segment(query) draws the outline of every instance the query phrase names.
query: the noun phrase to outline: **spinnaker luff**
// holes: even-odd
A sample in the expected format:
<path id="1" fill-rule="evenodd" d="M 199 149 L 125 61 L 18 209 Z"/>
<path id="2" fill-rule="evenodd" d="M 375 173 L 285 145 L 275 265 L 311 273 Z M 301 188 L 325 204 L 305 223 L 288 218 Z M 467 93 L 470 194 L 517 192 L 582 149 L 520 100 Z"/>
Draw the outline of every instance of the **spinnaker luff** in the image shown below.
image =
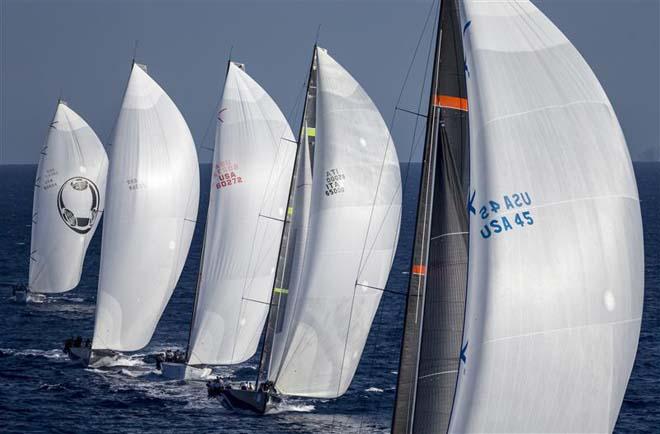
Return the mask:
<path id="1" fill-rule="evenodd" d="M 416 235 L 393 426 L 393 433 L 488 432 L 611 432 L 614 428 L 635 357 L 640 328 L 644 282 L 644 253 L 639 198 L 626 143 L 612 106 L 591 69 L 566 37 L 528 0 L 444 0 L 441 6 Z"/>
<path id="2" fill-rule="evenodd" d="M 199 196 L 199 167 L 194 143 L 186 122 L 173 102 L 158 84 L 148 75 L 144 66 L 134 62 L 115 129 L 112 145 L 108 183 L 108 198 L 105 214 L 94 334 L 92 352 L 102 354 L 103 350 L 122 351 L 136 351 L 147 345 L 178 280 L 188 252 L 196 220 Z"/>

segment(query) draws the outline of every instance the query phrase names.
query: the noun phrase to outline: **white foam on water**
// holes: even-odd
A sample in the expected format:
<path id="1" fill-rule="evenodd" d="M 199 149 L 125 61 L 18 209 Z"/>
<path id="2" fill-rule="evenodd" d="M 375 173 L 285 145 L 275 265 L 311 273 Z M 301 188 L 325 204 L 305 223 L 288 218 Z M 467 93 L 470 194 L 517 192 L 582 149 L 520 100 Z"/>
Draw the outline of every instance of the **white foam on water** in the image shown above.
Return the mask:
<path id="1" fill-rule="evenodd" d="M 142 377 L 146 375 L 150 375 L 153 373 L 150 371 L 137 371 L 124 368 L 121 368 L 119 372 L 123 375 L 133 378 L 137 378 Z"/>
<path id="2" fill-rule="evenodd" d="M 383 391 L 384 390 L 379 388 L 373 387 L 369 387 L 369 388 L 364 390 L 365 392 L 369 392 L 382 393 Z"/>
<path id="3" fill-rule="evenodd" d="M 68 359 L 68 355 L 64 354 L 62 350 L 58 349 L 45 350 L 31 349 L 18 350 L 16 349 L 0 348 L 0 352 L 8 355 L 17 356 L 23 356 L 44 357 L 49 359 L 53 359 L 57 360 L 62 359 Z"/>
<path id="4" fill-rule="evenodd" d="M 42 294 L 29 293 L 27 296 L 26 302 L 29 303 L 33 303 L 40 304 L 48 302 L 48 300 L 46 296 Z"/>
<path id="5" fill-rule="evenodd" d="M 314 405 L 306 404 L 294 404 L 284 402 L 275 405 L 267 411 L 266 414 L 271 415 L 279 414 L 289 412 L 298 412 L 307 413 L 312 412 L 316 409 Z"/>

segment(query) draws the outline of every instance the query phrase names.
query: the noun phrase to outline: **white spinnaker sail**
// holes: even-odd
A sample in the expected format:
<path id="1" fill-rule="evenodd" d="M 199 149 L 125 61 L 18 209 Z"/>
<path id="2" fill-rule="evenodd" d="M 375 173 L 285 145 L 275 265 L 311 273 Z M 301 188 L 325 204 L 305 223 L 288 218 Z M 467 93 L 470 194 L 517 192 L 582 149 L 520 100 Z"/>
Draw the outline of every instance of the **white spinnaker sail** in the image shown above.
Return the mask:
<path id="1" fill-rule="evenodd" d="M 472 213 L 470 219 L 470 249 L 468 294 L 462 363 L 450 432 L 612 432 L 635 357 L 640 328 L 644 280 L 643 240 L 639 201 L 633 170 L 624 138 L 612 106 L 591 69 L 566 37 L 529 1 L 492 1 L 464 0 L 462 10 L 470 111 Z M 496 214 L 490 200 L 501 206 Z"/>
<path id="2" fill-rule="evenodd" d="M 250 76 L 234 63 L 230 63 L 222 99 L 218 111 L 218 118 L 203 262 L 189 352 L 189 364 L 234 364 L 243 362 L 255 354 L 267 315 L 276 267 L 296 149 L 296 144 L 286 119 L 271 97 Z"/>
<path id="3" fill-rule="evenodd" d="M 35 182 L 33 208 L 29 276 L 29 288 L 31 292 L 48 293 L 66 292 L 77 286 L 80 280 L 85 254 L 103 212 L 108 161 L 106 153 L 99 139 L 86 122 L 63 102 L 59 102 L 48 135 L 46 144 L 42 151 Z"/>
<path id="4" fill-rule="evenodd" d="M 316 141 L 314 153 L 312 194 L 308 234 L 299 294 L 292 320 L 287 331 L 284 350 L 275 385 L 283 394 L 331 398 L 341 396 L 349 386 L 358 364 L 391 267 L 398 238 L 401 207 L 401 183 L 399 166 L 395 148 L 386 125 L 372 101 L 354 78 L 322 49 L 318 49 L 318 75 Z"/>
<path id="5" fill-rule="evenodd" d="M 108 198 L 105 213 L 93 348 L 132 351 L 140 349 L 147 345 L 162 313 L 176 285 L 189 249 L 197 215 L 199 195 L 199 167 L 193 139 L 184 118 L 167 94 L 139 65 L 134 64 L 125 94 L 112 142 L 108 188 Z"/>

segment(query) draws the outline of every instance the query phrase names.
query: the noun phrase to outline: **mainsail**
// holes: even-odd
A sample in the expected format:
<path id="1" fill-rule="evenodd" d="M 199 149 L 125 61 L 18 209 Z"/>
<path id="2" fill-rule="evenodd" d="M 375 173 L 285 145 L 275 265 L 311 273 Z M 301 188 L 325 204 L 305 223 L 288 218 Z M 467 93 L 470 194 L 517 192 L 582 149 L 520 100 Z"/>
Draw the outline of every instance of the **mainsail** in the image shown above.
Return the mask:
<path id="1" fill-rule="evenodd" d="M 296 148 L 296 143 L 285 117 L 272 99 L 244 70 L 242 65 L 230 62 L 221 103 L 218 108 L 217 127 L 208 213 L 200 278 L 188 354 L 189 364 L 232 364 L 244 362 L 255 354 L 266 319 L 279 251 Z"/>
<path id="2" fill-rule="evenodd" d="M 405 333 L 393 432 L 611 432 L 614 428 L 636 353 L 642 309 L 644 278 L 643 240 L 638 194 L 626 143 L 612 106 L 591 69 L 566 37 L 529 1 L 444 0 L 441 11 L 441 25 L 427 139 L 423 186 L 419 214 Z M 464 202 L 467 222 L 460 211 L 451 212 L 451 205 Z M 437 250 L 435 236 L 454 239 Z M 469 146 L 465 115 L 469 111 Z M 437 219 L 443 231 L 434 232 Z M 410 355 L 405 349 L 420 347 Z M 466 222 L 469 242 L 465 243 Z"/>
<path id="3" fill-rule="evenodd" d="M 148 344 L 158 321 L 176 285 L 188 252 L 196 220 L 199 196 L 199 170 L 195 146 L 186 122 L 170 98 L 139 64 L 134 64 L 131 73 L 114 133 L 108 185 L 108 199 L 105 213 L 93 348 L 129 351 L 141 349 Z"/>
<path id="4" fill-rule="evenodd" d="M 290 291 L 282 331 L 276 334 L 273 344 L 274 363 L 271 362 L 268 377 L 282 394 L 331 398 L 341 396 L 349 386 L 358 364 L 391 267 L 398 238 L 401 207 L 401 179 L 396 151 L 386 125 L 376 107 L 356 80 L 322 49 L 317 47 L 312 74 L 316 74 L 315 81 L 310 80 L 309 93 L 315 97 L 315 125 L 308 124 L 310 112 L 306 109 L 302 137 L 303 151 L 299 152 L 298 165 L 311 161 L 311 171 L 297 169 L 297 185 L 304 185 L 311 178 L 308 226 L 299 233 L 306 234 L 304 252 L 292 261 L 291 288 L 275 288 L 279 292 Z M 309 146 L 309 136 L 315 137 L 314 146 Z M 293 213 L 306 209 L 304 204 Z"/>
<path id="5" fill-rule="evenodd" d="M 62 101 L 58 101 L 56 112 L 51 123 L 46 144 L 42 150 L 35 182 L 33 206 L 29 275 L 29 291 L 41 293 L 56 293 L 68 291 L 77 286 L 80 280 L 85 254 L 103 212 L 108 161 L 104 148 L 94 132 L 85 121 Z"/>

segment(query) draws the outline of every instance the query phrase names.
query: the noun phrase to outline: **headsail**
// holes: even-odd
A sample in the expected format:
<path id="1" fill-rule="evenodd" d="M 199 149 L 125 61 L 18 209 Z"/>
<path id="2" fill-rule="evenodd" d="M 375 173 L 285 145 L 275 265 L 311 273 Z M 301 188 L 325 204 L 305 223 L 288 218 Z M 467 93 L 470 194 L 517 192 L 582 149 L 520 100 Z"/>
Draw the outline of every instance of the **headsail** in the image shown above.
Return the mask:
<path id="1" fill-rule="evenodd" d="M 283 345 L 281 362 L 268 377 L 274 380 L 278 390 L 284 394 L 332 398 L 341 396 L 349 386 L 356 369 L 391 266 L 398 237 L 401 205 L 401 180 L 396 150 L 384 121 L 374 104 L 353 77 L 321 48 L 317 50 L 318 69 L 315 140 L 313 154 L 313 171 L 309 223 L 301 276 L 295 291 L 299 291 L 294 305 L 287 303 L 287 311 L 293 316 L 273 346 Z"/>
<path id="2" fill-rule="evenodd" d="M 627 146 L 612 106 L 594 74 L 572 44 L 531 2 L 522 0 L 492 2 L 466 0 L 458 1 L 468 101 L 444 100 L 469 112 L 470 140 L 469 190 L 466 195 L 469 224 L 469 259 L 464 330 L 459 354 L 457 387 L 448 421 L 437 416 L 446 408 L 441 400 L 424 405 L 435 407 L 437 413 L 413 413 L 414 421 L 405 432 L 609 432 L 613 431 L 636 353 L 642 309 L 644 277 L 643 239 L 638 195 Z M 454 357 L 457 352 L 422 338 L 420 355 L 428 351 L 439 359 Z M 422 380 L 419 376 L 417 400 L 435 400 L 436 395 L 420 395 Z"/>
<path id="3" fill-rule="evenodd" d="M 176 285 L 188 252 L 196 220 L 199 196 L 199 169 L 194 142 L 184 118 L 167 94 L 138 64 L 134 63 L 114 133 L 108 187 L 108 200 L 105 213 L 93 348 L 129 351 L 141 349 L 149 342 L 159 319 Z"/>
<path id="4" fill-rule="evenodd" d="M 243 362 L 255 354 L 267 315 L 284 222 L 296 144 L 286 119 L 271 97 L 237 64 L 230 62 L 222 99 L 218 111 L 218 119 L 203 260 L 188 357 L 190 364 L 233 364 Z"/>
<path id="5" fill-rule="evenodd" d="M 80 280 L 85 253 L 103 212 L 108 161 L 106 153 L 99 139 L 86 122 L 63 102 L 59 100 L 54 118 L 50 126 L 46 144 L 42 150 L 35 182 L 33 206 L 29 277 L 29 288 L 31 292 L 48 293 L 66 292 L 77 286 Z"/>

